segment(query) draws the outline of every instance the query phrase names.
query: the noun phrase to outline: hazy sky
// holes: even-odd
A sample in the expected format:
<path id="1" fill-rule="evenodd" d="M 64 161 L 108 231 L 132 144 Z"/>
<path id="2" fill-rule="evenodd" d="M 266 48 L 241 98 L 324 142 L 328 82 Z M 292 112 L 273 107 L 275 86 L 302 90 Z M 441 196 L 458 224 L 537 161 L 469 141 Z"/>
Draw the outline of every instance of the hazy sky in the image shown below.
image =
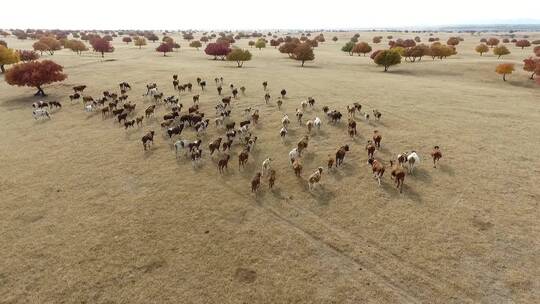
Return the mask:
<path id="1" fill-rule="evenodd" d="M 540 22 L 540 0 L 514 0 L 510 1 L 494 0 L 457 0 L 449 1 L 417 0 L 413 1 L 393 0 L 363 0 L 334 0 L 330 1 L 276 0 L 265 1 L 249 0 L 212 0 L 138 1 L 92 0 L 88 1 L 28 0 L 21 2 L 11 0 L 3 2 L 0 23 L 0 28 L 109 29 L 273 29 L 286 28 L 290 29 L 317 28 L 364 28 L 495 23 L 520 20 Z"/>

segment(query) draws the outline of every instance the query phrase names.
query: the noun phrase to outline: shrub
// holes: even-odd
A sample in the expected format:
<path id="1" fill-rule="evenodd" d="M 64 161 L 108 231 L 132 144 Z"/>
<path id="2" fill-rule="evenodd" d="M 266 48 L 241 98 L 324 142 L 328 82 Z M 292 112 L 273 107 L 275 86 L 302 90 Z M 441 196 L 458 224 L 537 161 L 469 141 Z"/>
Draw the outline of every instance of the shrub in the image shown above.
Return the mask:
<path id="1" fill-rule="evenodd" d="M 302 65 L 303 68 L 305 61 L 313 61 L 315 57 L 314 54 L 312 47 L 308 44 L 303 43 L 299 45 L 294 49 L 293 53 L 293 57 L 294 59 L 302 62 L 301 67 Z"/>
<path id="2" fill-rule="evenodd" d="M 370 52 L 372 51 L 372 47 L 367 43 L 365 42 L 361 42 L 357 44 L 356 44 L 353 49 L 352 52 L 358 54 L 359 56 L 361 52 L 365 57 L 365 54 Z"/>
<path id="3" fill-rule="evenodd" d="M 227 55 L 231 50 L 228 44 L 224 43 L 209 43 L 206 47 L 204 52 L 208 55 L 214 56 L 214 60 L 215 60 L 219 57 L 220 59 L 224 60 Z"/>
<path id="4" fill-rule="evenodd" d="M 481 55 L 479 56 L 482 56 L 484 52 L 485 53 L 489 51 L 489 47 L 485 44 L 481 44 L 477 46 L 476 45 L 475 51 Z"/>
<path id="5" fill-rule="evenodd" d="M 141 47 L 147 44 L 146 39 L 143 37 L 135 37 L 134 42 L 135 45 L 139 47 L 140 50 L 141 48 Z"/>
<path id="6" fill-rule="evenodd" d="M 65 45 L 65 49 L 66 48 L 70 49 L 78 54 L 80 54 L 84 51 L 88 51 L 88 49 L 87 47 L 82 41 L 78 40 L 68 40 Z"/>
<path id="7" fill-rule="evenodd" d="M 343 52 L 347 52 L 351 57 L 353 54 L 353 50 L 356 44 L 354 42 L 350 41 L 346 43 L 341 49 Z"/>
<path id="8" fill-rule="evenodd" d="M 374 61 L 377 65 L 384 66 L 384 72 L 388 71 L 388 68 L 393 65 L 397 65 L 397 64 L 401 63 L 401 56 L 396 50 L 392 49 L 388 50 L 383 50 L 378 53 L 374 58 Z"/>
<path id="9" fill-rule="evenodd" d="M 0 70 L 3 74 L 5 71 L 5 65 L 13 64 L 19 62 L 20 60 L 18 53 L 13 50 L 2 45 L 0 45 Z"/>
<path id="10" fill-rule="evenodd" d="M 202 48 L 202 43 L 199 41 L 196 40 L 192 41 L 189 45 L 189 46 L 197 49 L 198 51 L 201 46 Z"/>
<path id="11" fill-rule="evenodd" d="M 278 48 L 280 53 L 288 54 L 290 56 L 288 57 L 292 57 L 295 49 L 298 45 L 298 44 L 291 42 L 286 42 Z"/>
<path id="12" fill-rule="evenodd" d="M 202 36 L 199 40 L 204 43 L 206 44 L 209 40 L 210 39 L 206 36 Z"/>
<path id="13" fill-rule="evenodd" d="M 20 61 L 26 62 L 36 60 L 39 58 L 39 54 L 34 51 L 30 50 L 18 50 L 16 51 L 19 57 Z"/>
<path id="14" fill-rule="evenodd" d="M 114 52 L 114 47 L 111 46 L 109 41 L 105 39 L 101 38 L 97 38 L 90 41 L 94 51 L 101 53 L 102 57 L 104 57 L 104 53 Z"/>
<path id="15" fill-rule="evenodd" d="M 6 82 L 11 85 L 35 87 L 39 91 L 35 92 L 35 96 L 46 96 L 46 95 L 42 88 L 43 85 L 65 80 L 68 76 L 63 73 L 63 67 L 50 60 L 45 60 L 41 61 L 32 61 L 18 64 L 7 70 L 5 77 Z"/>
<path id="16" fill-rule="evenodd" d="M 500 64 L 497 66 L 495 71 L 499 74 L 503 75 L 503 81 L 506 81 L 506 76 L 507 74 L 511 74 L 514 70 L 514 64 L 510 63 L 502 63 L 504 64 Z"/>
<path id="17" fill-rule="evenodd" d="M 192 33 L 187 33 L 183 34 L 183 39 L 186 40 L 190 41 L 194 39 L 194 37 Z"/>
<path id="18" fill-rule="evenodd" d="M 332 39 L 332 41 L 337 42 L 338 41 L 338 37 L 336 36 L 335 35 Z"/>
<path id="19" fill-rule="evenodd" d="M 494 47 L 498 45 L 499 43 L 499 39 L 495 38 L 491 37 L 493 38 L 489 38 L 486 42 L 486 46 L 487 45 L 493 48 Z"/>
<path id="20" fill-rule="evenodd" d="M 255 41 L 252 41 L 252 40 L 248 42 L 248 44 L 251 48 L 252 47 L 255 45 Z"/>
<path id="21" fill-rule="evenodd" d="M 266 41 L 264 39 L 260 39 L 255 43 L 255 47 L 259 49 L 260 51 L 261 49 L 266 47 Z"/>
<path id="22" fill-rule="evenodd" d="M 524 64 L 524 65 L 523 69 L 528 72 L 532 72 L 530 79 L 534 79 L 534 77 L 538 70 L 540 70 L 540 59 L 534 59 L 531 57 L 523 60 Z"/>
<path id="23" fill-rule="evenodd" d="M 525 49 L 523 48 L 527 47 L 531 46 L 531 44 L 528 40 L 524 39 L 522 40 L 520 40 L 515 43 L 516 47 L 521 47 L 521 49 Z"/>
<path id="24" fill-rule="evenodd" d="M 458 45 L 460 41 L 461 40 L 457 37 L 450 37 L 447 41 L 447 45 L 454 46 Z"/>
<path id="25" fill-rule="evenodd" d="M 497 58 L 502 58 L 500 57 L 506 55 L 510 54 L 510 52 L 506 46 L 502 45 L 493 48 L 493 53 L 499 57 Z"/>
<path id="26" fill-rule="evenodd" d="M 280 44 L 281 43 L 277 40 L 274 39 L 270 40 L 270 45 L 273 46 L 275 47 L 273 48 L 277 48 Z"/>
<path id="27" fill-rule="evenodd" d="M 377 37 L 373 37 L 372 42 L 376 44 L 380 43 L 382 40 L 383 39 L 379 36 L 375 36 Z"/>
<path id="28" fill-rule="evenodd" d="M 166 56 L 166 53 L 171 52 L 172 52 L 173 48 L 171 43 L 169 43 L 163 42 L 165 43 L 161 43 L 156 49 L 157 52 L 159 52 L 163 53 L 163 56 Z"/>
<path id="29" fill-rule="evenodd" d="M 227 60 L 230 61 L 237 61 L 237 65 L 240 69 L 242 67 L 244 62 L 247 61 L 251 60 L 252 56 L 252 55 L 248 50 L 244 50 L 239 48 L 234 48 L 227 56 Z"/>

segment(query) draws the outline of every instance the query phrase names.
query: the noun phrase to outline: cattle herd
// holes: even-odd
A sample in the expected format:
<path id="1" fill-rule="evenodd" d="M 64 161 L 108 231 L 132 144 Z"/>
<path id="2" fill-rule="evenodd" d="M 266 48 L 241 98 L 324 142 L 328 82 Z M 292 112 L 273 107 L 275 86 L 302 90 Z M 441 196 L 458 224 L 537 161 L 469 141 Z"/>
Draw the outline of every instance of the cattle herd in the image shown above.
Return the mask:
<path id="1" fill-rule="evenodd" d="M 228 164 L 232 157 L 232 147 L 239 147 L 238 158 L 238 170 L 244 170 L 251 154 L 255 149 L 258 137 L 254 135 L 260 120 L 259 110 L 251 107 L 237 111 L 243 118 L 239 121 L 233 121 L 231 114 L 234 108 L 234 100 L 239 99 L 239 93 L 246 95 L 246 87 L 237 88 L 234 84 L 229 84 L 231 95 L 223 96 L 224 78 L 219 76 L 214 79 L 217 93 L 217 98 L 212 119 L 201 110 L 200 95 L 193 93 L 194 85 L 190 82 L 181 84 L 178 75 L 173 75 L 172 84 L 175 92 L 193 94 L 188 109 L 183 111 L 184 106 L 175 95 L 165 97 L 156 83 L 147 84 L 143 99 L 147 105 L 142 116 L 136 116 L 136 104 L 128 100 L 128 93 L 132 88 L 126 81 L 119 84 L 120 93 L 104 91 L 99 99 L 85 94 L 86 85 L 75 86 L 69 98 L 72 104 L 82 101 L 84 112 L 100 112 L 103 119 L 113 118 L 118 124 L 126 129 L 144 127 L 144 120 L 155 119 L 156 107 L 163 106 L 167 111 L 160 125 L 164 136 L 174 142 L 171 146 L 174 150 L 176 158 L 184 157 L 190 159 L 194 167 L 198 167 L 203 157 L 203 139 L 210 125 L 224 134 L 207 143 L 209 158 L 218 155 L 217 165 L 220 175 L 228 169 Z M 381 186 L 381 180 L 387 168 L 396 187 L 401 194 L 406 174 L 414 174 L 414 168 L 420 164 L 420 155 L 415 151 L 399 153 L 395 160 L 390 160 L 388 167 L 374 156 L 381 147 L 382 135 L 380 131 L 374 129 L 372 139 L 367 141 L 364 149 L 367 154 L 367 163 L 371 166 L 373 177 Z M 298 128 L 305 128 L 306 133 L 289 153 L 290 164 L 296 177 L 301 177 L 303 168 L 302 157 L 308 147 L 313 134 L 320 131 L 324 122 L 319 116 L 304 122 L 304 112 L 314 109 L 316 101 L 312 96 L 299 103 L 295 111 Z M 360 103 L 355 102 L 346 106 L 347 114 L 347 135 L 353 138 L 357 136 L 357 121 L 381 120 L 383 114 L 377 109 L 365 111 Z M 262 162 L 261 169 L 256 171 L 251 182 L 251 189 L 255 194 L 260 188 L 262 179 L 265 177 L 271 190 L 276 182 L 276 171 L 272 166 L 272 158 L 268 157 Z M 40 101 L 32 104 L 34 120 L 51 119 L 50 111 L 61 109 L 61 103 L 56 101 Z M 334 155 L 329 154 L 326 167 L 328 171 L 340 168 L 351 148 L 348 144 L 338 148 Z M 323 106 L 321 116 L 326 118 L 328 126 L 338 126 L 344 115 L 338 110 Z M 324 169 L 321 165 L 307 177 L 310 192 L 321 182 Z M 287 114 L 283 114 L 281 120 L 281 128 L 278 133 L 282 142 L 287 142 L 291 122 Z M 145 152 L 151 149 L 155 139 L 155 130 L 148 130 L 144 136 L 140 139 Z M 435 169 L 442 156 L 440 147 L 435 145 L 430 153 Z M 262 86 L 265 104 L 269 104 L 272 98 L 268 88 L 268 81 L 263 81 Z M 280 112 L 287 94 L 286 90 L 282 89 L 275 101 Z M 197 139 L 180 139 L 182 132 L 189 128 L 194 131 Z M 208 83 L 200 78 L 196 78 L 197 85 L 203 94 Z"/>

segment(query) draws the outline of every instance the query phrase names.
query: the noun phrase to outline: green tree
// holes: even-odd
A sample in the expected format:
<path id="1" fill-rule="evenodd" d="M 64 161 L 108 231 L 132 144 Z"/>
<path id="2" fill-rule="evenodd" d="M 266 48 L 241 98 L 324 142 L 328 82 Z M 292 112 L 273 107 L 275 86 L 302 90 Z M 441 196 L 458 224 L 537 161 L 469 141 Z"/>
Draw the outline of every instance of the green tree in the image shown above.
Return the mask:
<path id="1" fill-rule="evenodd" d="M 389 67 L 393 65 L 396 65 L 401 63 L 401 56 L 398 51 L 394 50 L 395 49 L 391 49 L 389 50 L 383 50 L 378 53 L 374 58 L 374 61 L 377 65 L 384 66 L 384 72 L 387 72 Z"/>
<path id="2" fill-rule="evenodd" d="M 493 48 L 493 53 L 499 57 L 497 58 L 501 58 L 502 56 L 510 54 L 510 52 L 506 46 L 502 45 L 501 45 Z"/>
<path id="3" fill-rule="evenodd" d="M 233 48 L 233 49 L 227 56 L 227 60 L 230 61 L 236 61 L 238 67 L 241 68 L 243 65 L 245 61 L 247 61 L 251 60 L 252 56 L 252 55 L 248 50 L 244 50 L 239 48 Z"/>
<path id="4" fill-rule="evenodd" d="M 355 43 L 351 41 L 347 42 L 341 49 L 343 52 L 347 52 L 351 57 L 353 54 L 353 50 L 355 46 Z"/>

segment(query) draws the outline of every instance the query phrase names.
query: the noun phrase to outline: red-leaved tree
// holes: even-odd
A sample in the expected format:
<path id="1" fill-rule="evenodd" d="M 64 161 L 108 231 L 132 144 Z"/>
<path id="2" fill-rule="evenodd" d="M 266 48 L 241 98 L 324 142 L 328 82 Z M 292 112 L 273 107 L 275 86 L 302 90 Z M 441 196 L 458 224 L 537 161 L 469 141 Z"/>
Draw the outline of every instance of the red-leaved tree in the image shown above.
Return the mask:
<path id="1" fill-rule="evenodd" d="M 63 67 L 50 60 L 44 60 L 42 61 L 33 61 L 17 64 L 6 71 L 5 76 L 6 82 L 11 85 L 35 87 L 38 91 L 33 95 L 38 96 L 46 96 L 45 92 L 43 91 L 42 86 L 51 83 L 65 80 L 68 76 L 63 73 Z"/>
<path id="2" fill-rule="evenodd" d="M 523 69 L 528 72 L 532 72 L 530 79 L 534 79 L 535 74 L 538 72 L 540 72 L 540 59 L 535 59 L 531 57 L 523 60 L 524 64 L 524 65 Z"/>
<path id="3" fill-rule="evenodd" d="M 37 52 L 30 50 L 17 50 L 18 56 L 19 54 L 19 59 L 24 62 L 36 60 L 39 58 L 39 54 Z"/>
<path id="4" fill-rule="evenodd" d="M 166 57 L 166 53 L 171 52 L 172 52 L 173 46 L 172 44 L 168 43 L 161 43 L 156 49 L 157 52 L 162 52 L 164 57 L 165 55 Z"/>
<path id="5" fill-rule="evenodd" d="M 225 60 L 225 58 L 227 55 L 231 50 L 228 43 L 209 43 L 206 47 L 204 52 L 208 55 L 214 56 L 214 60 L 215 60 L 219 57 L 221 60 Z"/>
<path id="6" fill-rule="evenodd" d="M 114 51 L 114 47 L 111 46 L 110 42 L 105 39 L 101 38 L 96 38 L 91 40 L 91 44 L 93 48 L 94 51 L 99 52 L 101 53 L 102 57 L 104 57 L 104 53 L 112 52 Z"/>
<path id="7" fill-rule="evenodd" d="M 527 47 L 531 46 L 531 44 L 528 40 L 524 39 L 522 40 L 520 40 L 515 43 L 516 47 L 521 47 L 523 50 L 526 46 Z"/>

